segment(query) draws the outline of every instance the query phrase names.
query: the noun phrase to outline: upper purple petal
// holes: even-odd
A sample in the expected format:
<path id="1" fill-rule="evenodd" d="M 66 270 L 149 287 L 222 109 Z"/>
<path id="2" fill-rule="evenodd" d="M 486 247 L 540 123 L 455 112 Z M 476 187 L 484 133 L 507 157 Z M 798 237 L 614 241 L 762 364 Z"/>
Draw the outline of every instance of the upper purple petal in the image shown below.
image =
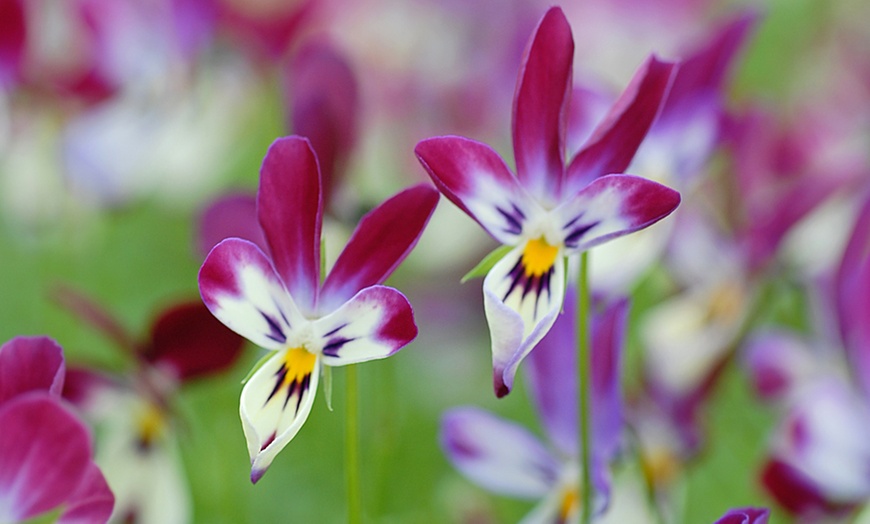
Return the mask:
<path id="1" fill-rule="evenodd" d="M 527 47 L 520 70 L 515 94 L 513 112 L 513 143 L 518 177 L 529 192 L 544 201 L 556 201 L 559 195 L 564 162 L 566 113 L 571 92 L 574 44 L 571 29 L 560 7 L 552 7 L 541 19 Z"/>
<path id="2" fill-rule="evenodd" d="M 0 346 L 0 405 L 19 395 L 32 391 L 43 391 L 59 397 L 63 388 L 65 366 L 62 348 L 53 339 L 46 337 L 16 337 Z"/>
<path id="3" fill-rule="evenodd" d="M 571 161 L 565 174 L 563 193 L 567 195 L 572 194 L 596 178 L 607 174 L 624 172 L 654 121 L 670 86 L 673 73 L 676 68 L 675 64 L 659 60 L 656 56 L 652 56 L 643 63 L 631 81 L 583 147 Z"/>
<path id="4" fill-rule="evenodd" d="M 502 243 L 512 245 L 516 243 L 528 216 L 534 212 L 534 203 L 498 154 L 488 145 L 462 137 L 446 136 L 426 139 L 417 144 L 415 153 L 437 187 L 447 198 L 479 223 L 489 234 Z"/>
<path id="5" fill-rule="evenodd" d="M 320 163 L 324 204 L 328 209 L 331 196 L 342 179 L 346 161 L 356 138 L 358 107 L 358 88 L 355 76 L 346 59 L 327 41 L 315 41 L 307 44 L 298 51 L 286 70 L 285 76 L 287 104 L 290 108 L 288 127 L 295 134 L 309 139 Z"/>
<path id="6" fill-rule="evenodd" d="M 200 253 L 203 257 L 218 243 L 227 238 L 240 238 L 248 240 L 259 246 L 264 252 L 269 253 L 268 246 L 257 218 L 257 201 L 255 195 L 238 193 L 224 196 L 211 203 L 203 212 L 200 218 L 198 237 L 198 246 Z"/>
<path id="7" fill-rule="evenodd" d="M 257 198 L 258 218 L 270 248 L 274 266 L 294 300 L 303 310 L 311 312 L 315 308 L 320 280 L 320 236 L 322 221 L 322 198 L 319 169 L 317 159 L 307 139 L 295 136 L 278 138 L 270 147 L 263 161 Z"/>
<path id="8" fill-rule="evenodd" d="M 383 283 L 415 246 L 438 202 L 438 192 L 430 186 L 421 184 L 403 191 L 386 201 L 362 218 L 326 279 L 321 290 L 319 308 L 321 312 L 328 313 L 342 304 L 363 288 Z"/>
<path id="9" fill-rule="evenodd" d="M 17 398 L 4 404 L 0 408 L 0 473 L 0 490 L 5 500 L 0 509 L 12 513 L 7 515 L 0 514 L 0 521 L 4 522 L 26 520 L 50 510 L 69 500 L 91 466 L 91 448 L 89 430 L 67 409 L 56 399 L 46 394 L 34 392 Z"/>
<path id="10" fill-rule="evenodd" d="M 686 112 L 694 111 L 699 103 L 704 104 L 712 97 L 719 98 L 729 71 L 733 66 L 735 58 L 749 36 L 757 20 L 757 15 L 753 12 L 746 12 L 730 21 L 715 34 L 713 38 L 699 50 L 681 62 L 674 76 L 672 85 L 663 106 L 656 127 L 668 120 L 685 116 Z"/>

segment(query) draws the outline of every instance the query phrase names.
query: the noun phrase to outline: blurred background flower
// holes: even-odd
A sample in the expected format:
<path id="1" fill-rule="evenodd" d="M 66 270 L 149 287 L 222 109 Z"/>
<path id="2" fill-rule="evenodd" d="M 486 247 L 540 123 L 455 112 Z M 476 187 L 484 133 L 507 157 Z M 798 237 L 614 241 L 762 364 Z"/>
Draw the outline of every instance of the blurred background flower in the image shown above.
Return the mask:
<path id="1" fill-rule="evenodd" d="M 771 507 L 770 523 L 867 520 L 865 479 L 849 467 L 864 461 L 865 446 L 852 436 L 866 425 L 863 332 L 861 311 L 863 249 L 852 248 L 867 191 L 870 112 L 869 5 L 861 0 L 578 0 L 561 5 L 574 34 L 572 100 L 565 147 L 572 153 L 647 55 L 683 62 L 663 109 L 627 172 L 669 181 L 684 195 L 680 211 L 649 231 L 648 247 L 613 247 L 614 255 L 592 259 L 592 285 L 602 296 L 631 295 L 621 379 L 625 409 L 606 522 L 651 522 L 657 509 L 666 522 L 715 522 L 731 508 Z M 60 281 L 86 290 L 132 333 L 147 333 L 154 305 L 173 297 L 195 297 L 197 271 L 211 241 L 199 240 L 200 218 L 217 198 L 255 194 L 262 154 L 277 136 L 308 134 L 333 182 L 325 240 L 330 265 L 359 217 L 400 188 L 429 180 L 412 153 L 419 140 L 450 133 L 486 142 L 504 159 L 514 159 L 509 133 L 512 97 L 525 42 L 551 3 L 540 0 L 255 0 L 31 0 L 0 0 L 0 293 L 0 339 L 45 332 L 63 344 L 69 366 L 88 365 L 130 382 L 129 359 L 90 326 L 56 307 L 52 297 Z M 479 287 L 458 280 L 496 244 L 460 211 L 442 201 L 414 252 L 390 279 L 414 305 L 420 335 L 404 352 L 361 368 L 363 489 L 369 519 L 379 522 L 516 522 L 533 509 L 533 503 L 493 495 L 465 480 L 446 460 L 436 440 L 441 413 L 457 405 L 473 405 L 527 427 L 536 427 L 536 408 L 524 376 L 506 400 L 492 398 L 489 344 Z M 315 402 L 305 428 L 279 456 L 271 473 L 253 488 L 244 474 L 250 467 L 237 414 L 240 383 L 255 355 L 245 353 L 220 376 L 172 389 L 172 404 L 185 422 L 176 445 L 193 516 L 203 522 L 343 521 L 340 440 L 343 403 L 328 417 L 324 402 Z M 254 206 L 241 196 L 213 213 L 238 226 Z M 725 520 L 761 518 L 748 510 Z"/>

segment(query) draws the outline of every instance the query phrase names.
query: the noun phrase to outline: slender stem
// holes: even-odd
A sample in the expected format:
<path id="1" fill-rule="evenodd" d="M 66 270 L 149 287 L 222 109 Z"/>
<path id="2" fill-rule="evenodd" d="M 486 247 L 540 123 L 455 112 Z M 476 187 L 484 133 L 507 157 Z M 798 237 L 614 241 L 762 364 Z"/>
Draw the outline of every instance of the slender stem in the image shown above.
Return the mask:
<path id="1" fill-rule="evenodd" d="M 579 418 L 581 480 L 580 485 L 581 494 L 580 523 L 587 524 L 591 523 L 592 513 L 593 488 L 591 478 L 590 442 L 591 434 L 590 398 L 591 388 L 591 363 L 589 318 L 591 313 L 590 306 L 590 294 L 588 278 L 588 252 L 582 252 L 580 260 L 580 268 L 578 280 L 578 316 L 577 320 L 578 338 Z"/>
<path id="2" fill-rule="evenodd" d="M 360 524 L 362 520 L 362 505 L 360 491 L 359 431 L 358 378 L 356 364 L 346 365 L 346 408 L 347 412 L 346 427 L 346 462 L 345 466 L 346 474 L 348 505 L 348 524 Z"/>

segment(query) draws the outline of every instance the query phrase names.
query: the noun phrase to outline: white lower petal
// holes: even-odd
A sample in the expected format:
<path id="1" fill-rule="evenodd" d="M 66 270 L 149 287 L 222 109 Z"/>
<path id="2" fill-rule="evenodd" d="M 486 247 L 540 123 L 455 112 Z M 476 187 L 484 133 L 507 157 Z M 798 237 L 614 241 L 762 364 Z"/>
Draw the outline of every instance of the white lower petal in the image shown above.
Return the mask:
<path id="1" fill-rule="evenodd" d="M 320 357 L 300 348 L 291 348 L 277 352 L 252 376 L 243 389 L 240 404 L 240 414 L 252 464 L 252 481 L 256 483 L 277 455 L 295 436 L 309 415 L 316 392 L 321 366 Z"/>
<path id="2" fill-rule="evenodd" d="M 565 292 L 565 261 L 561 254 L 557 254 L 549 270 L 539 275 L 531 275 L 525 271 L 523 259 L 525 243 L 513 250 L 495 265 L 484 280 L 484 305 L 491 336 L 495 386 L 497 395 L 501 396 L 509 391 L 518 365 L 547 333 L 560 313 Z M 500 384 L 499 374 L 503 375 Z"/>

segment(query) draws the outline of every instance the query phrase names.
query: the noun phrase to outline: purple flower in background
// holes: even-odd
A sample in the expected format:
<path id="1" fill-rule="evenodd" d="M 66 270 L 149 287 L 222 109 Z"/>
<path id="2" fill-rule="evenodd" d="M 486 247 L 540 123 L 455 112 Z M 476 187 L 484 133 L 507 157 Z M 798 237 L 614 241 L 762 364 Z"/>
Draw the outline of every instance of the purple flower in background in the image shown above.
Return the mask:
<path id="1" fill-rule="evenodd" d="M 8 0 L 0 3 L 0 89 L 7 89 L 18 81 L 26 45 L 27 32 L 24 6 L 22 0 Z"/>
<path id="2" fill-rule="evenodd" d="M 513 174 L 498 154 L 488 145 L 455 135 L 422 140 L 415 149 L 418 158 L 442 193 L 477 222 L 494 238 L 512 249 L 491 268 L 484 281 L 484 303 L 492 340 L 493 384 L 497 397 L 510 393 L 518 365 L 544 337 L 561 310 L 565 289 L 566 257 L 625 234 L 647 227 L 671 213 L 680 201 L 679 193 L 661 185 L 635 176 L 620 174 L 626 167 L 656 116 L 669 85 L 675 65 L 649 58 L 580 151 L 565 167 L 565 121 L 572 85 L 573 40 L 570 28 L 560 8 L 551 8 L 541 20 L 527 48 L 516 87 L 513 111 L 513 140 L 517 177 Z"/>
<path id="3" fill-rule="evenodd" d="M 725 111 L 728 74 L 738 62 L 739 53 L 751 34 L 755 19 L 754 14 L 742 14 L 711 33 L 702 44 L 683 56 L 660 112 L 637 151 L 628 171 L 678 189 L 684 195 L 695 190 L 706 177 L 707 165 L 722 137 L 722 118 Z M 626 236 L 601 246 L 591 253 L 591 281 L 596 292 L 623 294 L 660 258 L 670 240 L 675 237 L 673 230 L 677 220 L 669 221 L 635 234 Z M 568 127 L 568 151 L 576 151 L 592 131 L 594 125 L 605 112 L 611 97 L 590 89 L 577 87 L 572 95 Z"/>
<path id="4" fill-rule="evenodd" d="M 359 96 L 356 78 L 346 58 L 328 41 L 317 40 L 306 44 L 294 54 L 283 70 L 283 90 L 286 126 L 296 135 L 303 136 L 309 140 L 317 156 L 320 169 L 325 213 L 336 213 L 334 203 L 346 172 L 346 164 L 357 138 L 358 100 Z M 232 237 L 248 239 L 262 248 L 267 245 L 257 220 L 255 195 L 238 192 L 226 195 L 212 202 L 202 213 L 199 229 L 199 248 L 204 257 L 220 240 Z"/>
<path id="5" fill-rule="evenodd" d="M 46 337 L 17 337 L 0 346 L 0 428 L 0 510 L 0 522 L 20 522 L 37 517 L 49 511 L 62 508 L 57 522 L 64 524 L 80 522 L 106 522 L 111 514 L 114 498 L 92 456 L 91 437 L 88 429 L 59 398 L 64 384 L 65 367 L 62 349 L 56 342 Z"/>
<path id="6" fill-rule="evenodd" d="M 739 508 L 737 509 L 732 509 L 727 512 L 713 524 L 767 524 L 769 516 L 769 510 L 765 508 Z"/>
<path id="7" fill-rule="evenodd" d="M 316 40 L 306 44 L 297 51 L 283 71 L 284 96 L 287 109 L 286 126 L 295 135 L 307 137 L 319 160 L 325 205 L 331 212 L 332 197 L 343 181 L 348 158 L 357 139 L 357 121 L 359 114 L 359 90 L 355 74 L 347 60 L 328 40 Z"/>
<path id="8" fill-rule="evenodd" d="M 576 368 L 576 300 L 572 292 L 565 299 L 566 312 L 556 322 L 527 363 L 531 392 L 551 446 L 544 445 L 525 428 L 477 408 L 463 407 L 448 411 L 443 417 L 440 437 L 442 446 L 452 464 L 474 482 L 497 493 L 521 498 L 544 500 L 523 522 L 565 522 L 578 514 L 580 472 L 578 460 L 577 413 L 578 386 Z M 622 426 L 622 413 L 619 389 L 622 350 L 628 309 L 626 301 L 618 301 L 592 317 L 592 381 L 591 388 L 592 416 L 591 467 L 596 496 L 596 511 L 603 511 L 607 506 L 610 490 L 608 465 L 618 451 Z"/>
<path id="9" fill-rule="evenodd" d="M 320 284 L 323 195 L 317 159 L 307 139 L 295 136 L 277 139 L 268 150 L 262 166 L 257 205 L 258 217 L 269 249 L 265 252 L 250 241 L 234 238 L 224 240 L 212 249 L 199 272 L 199 285 L 204 303 L 226 326 L 273 353 L 246 383 L 241 394 L 240 413 L 252 463 L 251 480 L 258 481 L 281 449 L 296 435 L 311 411 L 322 365 L 339 366 L 388 357 L 416 338 L 417 330 L 409 302 L 398 290 L 380 285 L 409 253 L 417 241 L 438 201 L 437 191 L 421 184 L 399 193 L 369 213 L 360 222 L 326 279 Z"/>
<path id="10" fill-rule="evenodd" d="M 867 178 L 868 170 L 864 151 L 850 147 L 849 138 L 828 115 L 820 115 L 805 111 L 798 115 L 798 122 L 782 121 L 768 110 L 761 107 L 752 108 L 730 119 L 727 128 L 727 143 L 733 156 L 734 188 L 740 196 L 739 209 L 731 211 L 730 216 L 736 222 L 733 227 L 749 259 L 750 270 L 763 269 L 778 253 L 786 237 L 800 221 L 833 195 L 858 189 Z"/>
<path id="11" fill-rule="evenodd" d="M 815 519 L 825 515 L 850 515 L 870 498 L 870 445 L 866 438 L 870 428 L 870 380 L 865 356 L 870 348 L 867 320 L 870 309 L 870 249 L 870 200 L 865 200 L 839 266 L 834 275 L 832 292 L 823 296 L 832 298 L 831 310 L 836 311 L 836 328 L 831 330 L 840 340 L 810 342 L 782 330 L 772 330 L 758 334 L 748 341 L 746 359 L 755 387 L 763 397 L 779 400 L 786 411 L 774 434 L 770 454 L 761 472 L 761 479 L 765 487 L 785 509 L 803 518 Z"/>

